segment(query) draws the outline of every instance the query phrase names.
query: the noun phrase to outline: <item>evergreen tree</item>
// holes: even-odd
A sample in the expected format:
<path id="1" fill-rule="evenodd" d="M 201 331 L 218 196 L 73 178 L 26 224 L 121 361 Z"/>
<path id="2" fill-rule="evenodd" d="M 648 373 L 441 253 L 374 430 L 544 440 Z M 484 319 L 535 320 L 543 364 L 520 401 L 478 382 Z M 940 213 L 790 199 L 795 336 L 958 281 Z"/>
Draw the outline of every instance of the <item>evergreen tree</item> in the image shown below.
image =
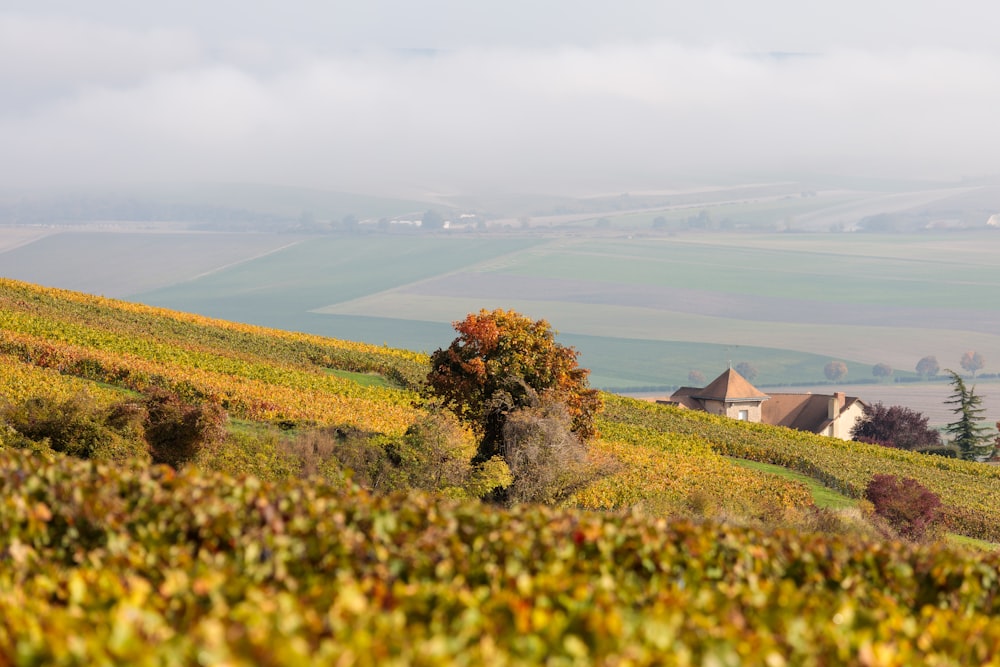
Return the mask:
<path id="1" fill-rule="evenodd" d="M 945 403 L 956 407 L 951 408 L 957 417 L 956 421 L 948 424 L 945 429 L 948 434 L 952 436 L 953 443 L 959 447 L 963 459 L 972 460 L 978 455 L 984 454 L 991 445 L 986 434 L 988 428 L 980 424 L 985 408 L 982 407 L 982 397 L 976 394 L 974 387 L 970 388 L 965 385 L 963 378 L 953 371 L 945 369 L 952 376 L 953 393 Z"/>

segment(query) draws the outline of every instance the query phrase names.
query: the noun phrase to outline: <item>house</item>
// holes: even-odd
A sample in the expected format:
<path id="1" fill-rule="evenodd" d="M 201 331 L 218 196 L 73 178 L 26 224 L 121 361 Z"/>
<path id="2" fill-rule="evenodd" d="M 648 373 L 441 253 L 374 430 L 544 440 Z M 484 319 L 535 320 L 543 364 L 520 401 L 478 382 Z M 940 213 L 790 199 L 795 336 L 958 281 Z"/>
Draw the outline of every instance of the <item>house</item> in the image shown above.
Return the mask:
<path id="1" fill-rule="evenodd" d="M 730 368 L 704 388 L 683 387 L 674 392 L 667 400 L 658 402 L 689 409 L 694 409 L 745 421 L 781 426 L 846 440 L 851 440 L 851 431 L 858 417 L 862 415 L 865 405 L 859 398 L 846 396 L 843 392 L 836 392 L 831 395 L 813 394 L 776 393 L 766 394 L 755 387 L 736 371 Z"/>

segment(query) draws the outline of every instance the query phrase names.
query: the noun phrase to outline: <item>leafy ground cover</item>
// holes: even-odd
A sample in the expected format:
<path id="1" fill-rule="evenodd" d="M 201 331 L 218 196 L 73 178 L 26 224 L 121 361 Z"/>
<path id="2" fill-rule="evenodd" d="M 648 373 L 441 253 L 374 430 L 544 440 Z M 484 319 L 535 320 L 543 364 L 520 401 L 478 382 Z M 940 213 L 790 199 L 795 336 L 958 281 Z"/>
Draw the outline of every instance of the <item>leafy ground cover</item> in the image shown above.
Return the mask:
<path id="1" fill-rule="evenodd" d="M 509 510 L 412 492 L 373 496 L 338 473 L 298 482 L 295 464 L 262 437 L 270 422 L 286 418 L 369 427 L 375 436 L 399 434 L 424 413 L 409 405 L 416 392 L 355 383 L 352 373 L 377 373 L 409 388 L 427 364 L 423 355 L 224 322 L 0 280 L 0 393 L 28 398 L 43 388 L 61 398 L 83 390 L 101 404 L 111 404 L 146 383 L 226 399 L 235 417 L 232 446 L 215 455 L 214 465 L 235 474 L 134 465 L 115 466 L 5 448 L 0 429 L 0 664 L 332 664 L 634 664 L 980 664 L 1000 656 L 1000 629 L 991 619 L 1000 609 L 998 554 L 942 544 L 914 546 L 845 534 L 811 534 L 806 518 L 815 508 L 809 480 L 857 499 L 875 471 L 916 478 L 941 496 L 952 531 L 997 542 L 1000 470 L 739 422 L 608 395 L 590 456 L 601 474 L 559 509 L 523 505 Z M 735 464 L 730 456 L 794 469 L 809 479 L 793 479 Z"/>
<path id="2" fill-rule="evenodd" d="M 998 555 L 936 545 L 919 547 L 838 537 L 526 506 L 507 511 L 415 493 L 376 497 L 352 488 L 297 482 L 274 485 L 188 470 L 180 475 L 165 468 L 119 469 L 73 460 L 0 449 L 0 655 L 9 664 L 348 664 L 369 665 L 452 664 L 683 665 L 706 664 L 943 665 L 986 664 L 1000 654 Z"/>
<path id="3" fill-rule="evenodd" d="M 4 280 L 0 284 L 0 351 L 6 358 L 73 377 L 137 391 L 157 385 L 191 398 L 218 400 L 233 416 L 258 420 L 303 420 L 326 424 L 346 424 L 382 433 L 401 433 L 415 419 L 413 391 L 395 389 L 376 383 L 363 384 L 328 373 L 331 368 L 343 371 L 380 374 L 403 387 L 417 387 L 426 371 L 426 358 L 418 354 L 314 336 L 262 329 Z"/>
<path id="4" fill-rule="evenodd" d="M 953 532 L 993 542 L 1000 542 L 1000 519 L 994 510 L 1000 503 L 1000 469 L 977 463 L 926 455 L 861 443 L 839 440 L 762 424 L 735 423 L 731 420 L 704 413 L 677 409 L 619 397 L 608 397 L 605 419 L 665 433 L 677 438 L 687 435 L 704 439 L 717 454 L 782 466 L 800 472 L 846 496 L 860 498 L 873 475 L 877 473 L 913 478 L 940 496 L 944 514 Z"/>

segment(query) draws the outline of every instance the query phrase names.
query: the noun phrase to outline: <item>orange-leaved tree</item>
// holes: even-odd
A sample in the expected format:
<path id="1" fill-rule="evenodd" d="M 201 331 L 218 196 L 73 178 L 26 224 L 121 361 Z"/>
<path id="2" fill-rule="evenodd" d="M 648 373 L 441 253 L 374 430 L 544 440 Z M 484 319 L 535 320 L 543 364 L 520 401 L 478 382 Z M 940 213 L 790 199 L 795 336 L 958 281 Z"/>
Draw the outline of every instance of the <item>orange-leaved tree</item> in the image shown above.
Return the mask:
<path id="1" fill-rule="evenodd" d="M 578 367 L 576 349 L 555 342 L 555 333 L 546 320 L 533 320 L 512 310 L 499 309 L 490 311 L 484 309 L 453 323 L 458 335 L 446 349 L 439 349 L 432 354 L 428 380 L 431 390 L 461 418 L 473 424 L 482 438 L 475 460 L 484 461 L 503 453 L 503 430 L 509 414 L 515 410 L 537 406 L 542 401 L 558 401 L 566 406 L 572 421 L 572 431 L 580 440 L 595 436 L 594 418 L 603 405 L 599 393 L 588 386 L 589 370 Z"/>

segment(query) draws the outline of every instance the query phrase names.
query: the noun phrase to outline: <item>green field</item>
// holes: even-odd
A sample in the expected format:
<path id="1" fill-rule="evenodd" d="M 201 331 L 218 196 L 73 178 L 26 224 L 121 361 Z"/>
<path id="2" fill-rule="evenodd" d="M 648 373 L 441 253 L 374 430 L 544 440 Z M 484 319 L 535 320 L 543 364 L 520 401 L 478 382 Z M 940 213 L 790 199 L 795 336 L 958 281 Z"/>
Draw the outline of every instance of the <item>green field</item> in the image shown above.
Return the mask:
<path id="1" fill-rule="evenodd" d="M 863 234 L 695 234 L 634 236 L 611 229 L 602 236 L 530 233 L 293 236 L 274 234 L 57 233 L 3 252 L 3 275 L 243 322 L 426 351 L 445 345 L 453 335 L 450 323 L 480 308 L 512 308 L 552 323 L 567 344 L 577 346 L 596 386 L 613 390 L 657 389 L 688 384 L 688 373 L 696 369 L 710 379 L 731 363 L 749 362 L 760 370 L 756 382 L 764 386 L 825 382 L 822 366 L 834 359 L 847 362 L 850 382 L 872 381 L 871 366 L 882 361 L 894 367 L 896 377 L 913 376 L 917 360 L 934 354 L 943 368 L 956 367 L 963 352 L 974 348 L 986 357 L 988 375 L 1000 361 L 1000 269 L 993 260 L 1000 235 L 990 231 L 885 235 Z"/>
<path id="2" fill-rule="evenodd" d="M 54 287 L 68 288 L 95 294 L 119 298 L 165 286 L 195 279 L 209 272 L 222 270 L 239 262 L 250 261 L 263 255 L 302 241 L 302 237 L 276 234 L 147 231 L 134 229 L 130 231 L 91 232 L 63 232 L 44 236 L 0 255 L 0 275 Z M 0 230 L 0 238 L 6 235 L 15 230 Z"/>

